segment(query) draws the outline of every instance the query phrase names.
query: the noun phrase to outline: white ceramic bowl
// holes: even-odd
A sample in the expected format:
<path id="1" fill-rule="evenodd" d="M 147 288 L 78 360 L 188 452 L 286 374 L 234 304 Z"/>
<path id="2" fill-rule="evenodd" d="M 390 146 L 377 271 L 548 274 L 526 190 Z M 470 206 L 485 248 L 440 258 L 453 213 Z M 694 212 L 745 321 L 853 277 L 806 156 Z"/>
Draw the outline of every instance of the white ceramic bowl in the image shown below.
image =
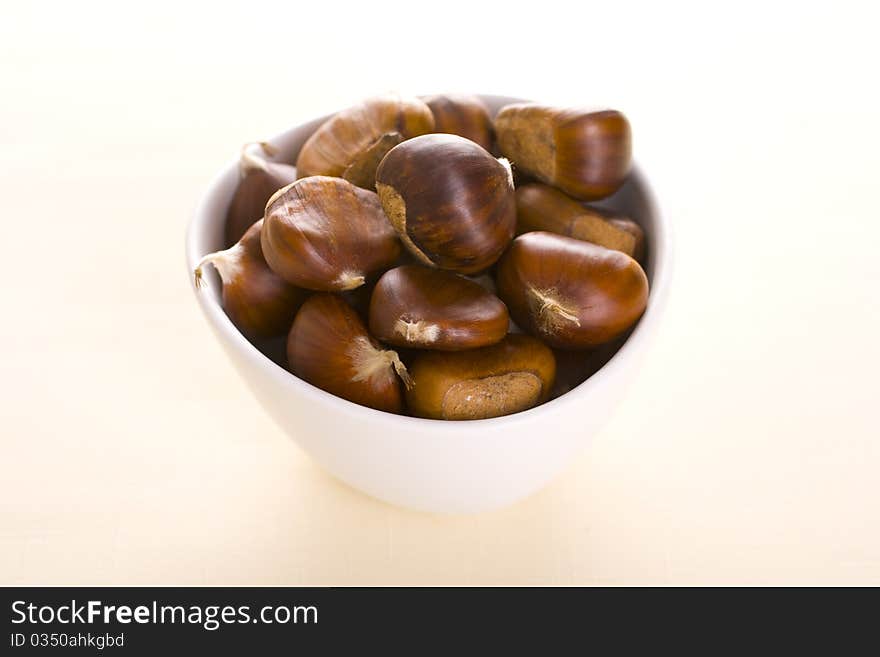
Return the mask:
<path id="1" fill-rule="evenodd" d="M 622 210 L 641 223 L 647 238 L 646 272 L 652 285 L 647 310 L 624 345 L 599 371 L 572 391 L 534 409 L 501 418 L 455 422 L 420 419 L 384 413 L 345 401 L 302 381 L 264 355 L 241 335 L 221 309 L 219 279 L 212 275 L 195 295 L 210 325 L 231 360 L 267 412 L 312 458 L 336 477 L 370 495 L 393 504 L 432 512 L 475 512 L 509 505 L 543 487 L 583 449 L 604 423 L 637 370 L 638 361 L 648 345 L 660 317 L 669 276 L 669 233 L 643 175 L 636 168 L 624 186 L 602 205 Z M 186 245 L 187 275 L 192 284 L 192 272 L 202 255 L 222 248 L 225 213 L 238 181 L 237 161 L 232 163 L 210 185 L 189 226 Z M 271 141 L 293 157 L 307 137 L 324 121 L 324 117 L 291 130 Z M 483 96 L 492 111 L 519 99 Z"/>

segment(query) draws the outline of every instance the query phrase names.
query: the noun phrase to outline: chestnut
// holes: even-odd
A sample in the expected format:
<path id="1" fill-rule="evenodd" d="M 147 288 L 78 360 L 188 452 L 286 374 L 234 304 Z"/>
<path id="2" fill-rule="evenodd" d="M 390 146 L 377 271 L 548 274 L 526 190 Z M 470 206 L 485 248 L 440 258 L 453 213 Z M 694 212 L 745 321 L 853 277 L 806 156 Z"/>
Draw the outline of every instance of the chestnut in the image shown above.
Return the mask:
<path id="1" fill-rule="evenodd" d="M 507 105 L 499 111 L 494 124 L 497 140 L 502 154 L 513 162 L 515 166 L 543 182 L 557 187 L 568 194 L 582 200 L 595 200 L 609 195 L 619 188 L 629 171 L 631 163 L 631 136 L 630 125 L 623 114 L 614 110 L 567 109 L 529 103 Z"/>
<path id="2" fill-rule="evenodd" d="M 201 287 L 204 266 L 211 263 L 219 274 L 222 285 L 222 306 L 231 320 L 242 333 L 252 338 L 266 338 L 283 334 L 288 331 L 298 309 L 307 295 L 305 291 L 291 285 L 282 279 L 269 268 L 263 257 L 261 247 L 261 232 L 263 224 L 261 219 L 250 227 L 238 243 L 226 250 L 209 254 L 203 257 L 194 271 L 195 286 Z"/>
<path id="3" fill-rule="evenodd" d="M 472 420 L 502 416 L 530 408 L 546 400 L 552 390 L 556 368 L 554 355 L 549 348 L 531 336 L 510 334 L 497 344 L 472 350 L 456 352 L 422 352 L 414 360 L 410 369 L 413 385 L 407 390 L 406 397 L 410 411 L 419 417 L 450 420 Z"/>
<path id="4" fill-rule="evenodd" d="M 524 185 L 516 189 L 517 219 L 517 234 L 534 231 L 547 231 L 594 243 L 607 248 L 619 250 L 632 257 L 636 252 L 637 238 L 632 232 L 611 221 L 615 219 L 625 219 L 606 210 L 587 207 L 555 188 L 538 183 Z"/>
<path id="5" fill-rule="evenodd" d="M 376 175 L 377 191 L 385 212 L 407 248 L 423 263 L 464 274 L 477 273 L 491 266 L 501 255 L 514 235 L 516 217 L 513 181 L 509 164 L 505 160 L 499 161 L 478 144 L 459 136 L 446 134 L 430 134 L 408 140 L 394 147 L 381 162 Z"/>
<path id="6" fill-rule="evenodd" d="M 362 285 L 369 274 L 390 267 L 400 255 L 400 244 L 394 230 L 385 216 L 376 194 L 356 186 L 340 178 L 313 176 L 301 179 L 277 192 L 266 205 L 262 242 L 263 253 L 268 264 L 277 274 L 292 284 L 316 291 L 340 291 L 353 289 Z"/>
<path id="7" fill-rule="evenodd" d="M 290 165 L 269 160 L 253 152 L 253 146 L 259 146 L 265 155 L 271 157 L 277 154 L 277 148 L 265 142 L 258 142 L 254 144 L 247 144 L 242 148 L 239 165 L 240 179 L 236 190 L 227 211 L 225 230 L 225 246 L 229 247 L 235 244 L 255 222 L 263 217 L 264 209 L 267 201 L 276 191 L 297 179 L 297 169 Z"/>
<path id="8" fill-rule="evenodd" d="M 611 216 L 607 221 L 614 226 L 631 234 L 634 239 L 634 244 L 632 257 L 641 263 L 645 255 L 645 234 L 640 225 L 631 219 L 621 216 Z"/>
<path id="9" fill-rule="evenodd" d="M 455 134 L 466 138 L 478 144 L 488 151 L 492 150 L 494 137 L 491 118 L 487 107 L 479 97 L 470 95 L 447 94 L 427 97 L 423 99 L 431 110 L 435 121 L 434 132 L 441 133 Z"/>
<path id="10" fill-rule="evenodd" d="M 628 255 L 587 242 L 547 232 L 530 232 L 517 237 L 499 263 L 496 280 L 500 297 L 506 303 L 515 322 L 526 331 L 541 338 L 551 346 L 566 349 L 590 348 L 603 344 L 623 333 L 640 317 L 646 306 L 648 295 L 648 281 L 640 265 Z"/>
<path id="11" fill-rule="evenodd" d="M 371 298 L 369 314 L 369 326 L 371 333 L 381 341 L 395 346 L 453 351 L 484 346 L 498 342 L 506 335 L 509 323 L 509 316 L 506 306 L 493 294 L 484 289 L 480 284 L 453 273 L 417 265 L 403 265 L 388 271 L 377 282 Z"/>
<path id="12" fill-rule="evenodd" d="M 311 296 L 302 306 L 293 322 L 287 341 L 288 364 L 292 372 L 304 380 L 330 393 L 358 404 L 385 411 L 399 413 L 403 407 L 401 379 L 407 384 L 410 380 L 406 369 L 396 352 L 383 349 L 370 335 L 357 313 L 341 298 L 333 294 L 322 293 Z"/>
<path id="13" fill-rule="evenodd" d="M 406 139 L 431 132 L 434 128 L 434 118 L 430 109 L 422 100 L 390 94 L 371 98 L 336 114 L 320 126 L 303 145 L 299 153 L 296 164 L 300 177 L 319 175 L 342 177 L 356 185 L 368 189 L 374 189 L 376 168 L 384 155 L 394 146 Z"/>

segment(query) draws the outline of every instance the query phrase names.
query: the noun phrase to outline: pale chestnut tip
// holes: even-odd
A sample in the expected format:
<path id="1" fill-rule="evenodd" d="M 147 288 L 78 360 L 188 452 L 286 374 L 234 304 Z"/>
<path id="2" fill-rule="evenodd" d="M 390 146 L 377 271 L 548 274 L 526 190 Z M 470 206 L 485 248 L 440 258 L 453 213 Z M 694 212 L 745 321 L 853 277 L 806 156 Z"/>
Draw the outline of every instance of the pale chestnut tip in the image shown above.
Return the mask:
<path id="1" fill-rule="evenodd" d="M 380 376 L 387 372 L 389 366 L 393 368 L 408 390 L 414 385 L 405 365 L 395 350 L 377 349 L 367 337 L 359 337 L 354 339 L 350 353 L 355 372 L 351 379 L 352 382 L 368 381 L 375 376 Z"/>
<path id="2" fill-rule="evenodd" d="M 204 271 L 204 267 L 209 264 L 213 265 L 220 277 L 222 282 L 226 283 L 234 277 L 240 268 L 240 260 L 245 249 L 241 243 L 238 243 L 228 249 L 211 253 L 202 257 L 194 270 L 194 284 L 197 289 L 201 289 L 203 283 Z"/>
<path id="3" fill-rule="evenodd" d="M 511 162 L 507 158 L 503 157 L 496 158 L 500 164 L 504 167 L 507 173 L 508 179 L 509 184 L 511 189 L 515 189 L 514 177 Z"/>
<path id="4" fill-rule="evenodd" d="M 527 292 L 532 296 L 536 307 L 536 312 L 541 324 L 545 326 L 550 330 L 560 322 L 570 322 L 579 327 L 580 321 L 577 315 L 578 309 L 573 304 L 562 299 L 557 289 L 540 290 L 530 285 Z"/>
<path id="5" fill-rule="evenodd" d="M 435 324 L 422 321 L 408 321 L 400 318 L 395 324 L 394 329 L 395 333 L 401 336 L 407 343 L 418 344 L 431 344 L 437 341 L 440 335 L 441 331 L 440 327 Z"/>
<path id="6" fill-rule="evenodd" d="M 336 283 L 338 291 L 346 291 L 353 290 L 365 284 L 365 279 L 364 275 L 353 272 L 343 272 L 337 280 Z"/>
<path id="7" fill-rule="evenodd" d="M 240 152 L 240 172 L 243 177 L 249 170 L 258 169 L 267 171 L 268 167 L 265 158 L 253 152 L 256 147 L 260 148 L 266 156 L 273 157 L 278 153 L 278 149 L 270 143 L 263 141 L 249 142 L 243 145 Z"/>

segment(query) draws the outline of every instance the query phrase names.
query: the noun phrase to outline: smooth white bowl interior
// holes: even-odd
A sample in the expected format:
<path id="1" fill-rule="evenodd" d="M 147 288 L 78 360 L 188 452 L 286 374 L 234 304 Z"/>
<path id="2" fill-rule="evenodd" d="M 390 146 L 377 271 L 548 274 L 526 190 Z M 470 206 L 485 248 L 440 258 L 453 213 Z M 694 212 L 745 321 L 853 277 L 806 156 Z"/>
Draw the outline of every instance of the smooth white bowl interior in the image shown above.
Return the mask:
<path id="1" fill-rule="evenodd" d="M 281 341 L 260 345 L 269 357 L 249 342 L 232 324 L 221 308 L 219 279 L 212 274 L 201 289 L 193 289 L 203 311 L 222 346 L 266 410 L 287 433 L 329 471 L 351 485 L 388 502 L 420 509 L 445 512 L 470 512 L 509 504 L 546 484 L 596 432 L 622 394 L 627 380 L 635 374 L 638 357 L 645 349 L 659 317 L 666 296 L 669 252 L 668 232 L 644 176 L 636 167 L 618 192 L 599 204 L 623 213 L 640 223 L 646 235 L 645 270 L 651 286 L 647 310 L 618 351 L 599 370 L 571 391 L 536 408 L 505 417 L 473 421 L 449 422 L 394 415 L 356 405 L 327 393 L 295 377 L 282 367 Z M 211 184 L 188 227 L 186 248 L 187 274 L 192 285 L 192 270 L 204 254 L 223 248 L 225 213 L 238 181 L 238 160 L 231 162 Z M 293 162 L 304 141 L 327 117 L 323 117 L 293 129 L 269 141 L 280 149 L 278 159 Z M 493 113 L 506 104 L 520 101 L 512 97 L 483 96 Z"/>

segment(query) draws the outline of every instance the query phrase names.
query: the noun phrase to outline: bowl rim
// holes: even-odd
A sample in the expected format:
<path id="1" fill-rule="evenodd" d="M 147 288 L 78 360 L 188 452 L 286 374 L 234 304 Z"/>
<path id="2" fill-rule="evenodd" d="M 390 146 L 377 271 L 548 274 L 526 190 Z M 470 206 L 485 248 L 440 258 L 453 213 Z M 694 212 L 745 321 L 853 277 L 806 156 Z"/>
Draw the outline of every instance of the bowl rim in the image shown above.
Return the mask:
<path id="1" fill-rule="evenodd" d="M 239 158 L 235 157 L 213 177 L 202 194 L 186 228 L 185 247 L 186 273 L 191 287 L 203 312 L 218 334 L 256 367 L 260 368 L 278 384 L 318 404 L 329 405 L 332 412 L 344 412 L 367 421 L 386 421 L 417 430 L 435 431 L 444 427 L 461 432 L 463 425 L 487 430 L 550 419 L 565 409 L 582 402 L 593 390 L 631 365 L 637 354 L 645 348 L 653 336 L 666 304 L 671 276 L 672 249 L 669 223 L 658 202 L 654 190 L 634 159 L 630 175 L 638 181 L 653 215 L 654 231 L 649 249 L 653 271 L 647 307 L 630 334 L 620 347 L 600 369 L 570 391 L 532 408 L 501 417 L 453 421 L 400 415 L 363 406 L 331 394 L 301 379 L 266 356 L 235 327 L 216 299 L 220 298 L 219 290 L 215 290 L 215 277 L 211 276 L 202 281 L 201 290 L 195 286 L 193 271 L 204 254 L 197 249 L 202 234 L 208 230 L 212 219 L 210 209 L 216 197 L 224 193 L 228 179 L 238 175 Z M 310 124 L 316 124 L 332 115 L 327 115 L 302 122 L 269 139 L 268 143 L 274 143 Z M 514 97 L 485 94 L 478 94 L 482 99 L 505 103 L 528 102 Z"/>

